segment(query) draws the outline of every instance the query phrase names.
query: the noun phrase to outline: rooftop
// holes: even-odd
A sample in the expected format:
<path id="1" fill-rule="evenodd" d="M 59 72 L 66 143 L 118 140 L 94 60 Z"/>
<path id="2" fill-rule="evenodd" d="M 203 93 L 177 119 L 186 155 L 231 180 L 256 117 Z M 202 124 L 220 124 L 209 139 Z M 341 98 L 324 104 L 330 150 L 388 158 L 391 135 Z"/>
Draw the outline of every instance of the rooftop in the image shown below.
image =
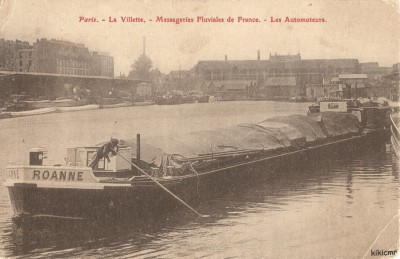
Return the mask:
<path id="1" fill-rule="evenodd" d="M 310 59 L 306 60 L 286 60 L 282 61 L 264 60 L 207 60 L 199 61 L 196 67 L 196 70 L 211 70 L 215 69 L 230 70 L 239 69 L 237 70 L 246 69 L 296 69 L 303 68 L 307 69 L 320 68 L 355 68 L 359 67 L 359 63 L 357 59 Z"/>

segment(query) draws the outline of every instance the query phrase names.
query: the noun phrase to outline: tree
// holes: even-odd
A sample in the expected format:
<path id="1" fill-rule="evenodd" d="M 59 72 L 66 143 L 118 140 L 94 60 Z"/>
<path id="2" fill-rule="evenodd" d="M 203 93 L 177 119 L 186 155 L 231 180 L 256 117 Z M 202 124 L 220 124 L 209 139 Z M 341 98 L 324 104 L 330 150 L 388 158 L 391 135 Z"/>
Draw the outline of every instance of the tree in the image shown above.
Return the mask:
<path id="1" fill-rule="evenodd" d="M 163 77 L 163 73 L 157 68 L 153 69 L 151 69 L 149 73 L 150 75 L 151 80 L 155 81 L 156 79 L 156 81 L 159 80 Z"/>
<path id="2" fill-rule="evenodd" d="M 131 66 L 131 70 L 129 73 L 128 77 L 137 79 L 142 80 L 150 80 L 150 70 L 152 67 L 152 60 L 147 56 L 143 53 Z"/>

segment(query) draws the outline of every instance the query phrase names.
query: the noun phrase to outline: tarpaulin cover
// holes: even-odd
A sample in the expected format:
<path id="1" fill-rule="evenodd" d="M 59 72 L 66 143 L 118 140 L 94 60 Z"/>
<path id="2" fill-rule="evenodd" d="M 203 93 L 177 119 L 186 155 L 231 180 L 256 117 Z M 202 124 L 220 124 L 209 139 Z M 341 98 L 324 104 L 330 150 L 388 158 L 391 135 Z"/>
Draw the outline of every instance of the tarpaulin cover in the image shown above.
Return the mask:
<path id="1" fill-rule="evenodd" d="M 272 121 L 264 121 L 262 122 L 257 124 L 269 130 L 276 132 L 274 135 L 281 138 L 284 143 L 286 143 L 285 146 L 291 146 L 300 147 L 305 145 L 306 141 L 306 139 L 304 135 L 299 131 L 296 128 L 284 123 Z"/>
<path id="2" fill-rule="evenodd" d="M 270 122 L 278 122 L 283 123 L 289 125 L 294 128 L 298 131 L 305 137 L 307 142 L 310 142 L 324 139 L 327 137 L 326 136 L 322 130 L 318 122 L 308 117 L 307 117 L 300 115 L 293 115 L 289 116 L 281 116 L 270 118 L 264 121 L 265 123 Z"/>
<path id="3" fill-rule="evenodd" d="M 356 133 L 360 131 L 360 125 L 357 117 L 349 113 L 324 112 L 325 113 L 320 113 L 310 114 L 309 116 L 315 120 L 321 122 L 321 127 L 325 134 L 329 137 L 335 137 L 352 133 Z"/>
<path id="4" fill-rule="evenodd" d="M 300 143 L 299 139 L 306 139 L 297 130 L 285 124 L 278 125 L 275 123 L 274 127 L 266 127 L 256 124 L 244 124 L 213 130 L 205 130 L 187 133 L 174 134 L 163 136 L 141 137 L 141 160 L 151 165 L 158 167 L 162 165 L 174 155 L 178 155 L 187 158 L 191 158 L 213 153 L 217 154 L 222 152 L 237 151 L 272 150 L 285 147 L 296 146 Z M 136 140 L 121 140 L 120 145 L 132 146 L 132 158 L 136 158 Z"/>
<path id="5" fill-rule="evenodd" d="M 172 161 L 174 157 L 189 158 L 195 158 L 201 155 L 217 154 L 223 152 L 270 150 L 287 147 L 299 147 L 304 146 L 307 142 L 311 142 L 323 139 L 329 136 L 336 136 L 350 133 L 354 133 L 359 131 L 357 118 L 351 114 L 337 113 L 324 113 L 319 115 L 322 122 L 318 122 L 318 117 L 313 118 L 297 115 L 282 117 L 275 117 L 256 124 L 242 124 L 229 127 L 212 130 L 204 130 L 188 133 L 172 134 L 164 136 L 141 137 L 141 160 L 152 166 L 163 167 L 170 165 L 176 167 L 176 163 Z M 136 157 L 136 140 L 121 140 L 120 145 L 131 146 L 132 159 Z"/>

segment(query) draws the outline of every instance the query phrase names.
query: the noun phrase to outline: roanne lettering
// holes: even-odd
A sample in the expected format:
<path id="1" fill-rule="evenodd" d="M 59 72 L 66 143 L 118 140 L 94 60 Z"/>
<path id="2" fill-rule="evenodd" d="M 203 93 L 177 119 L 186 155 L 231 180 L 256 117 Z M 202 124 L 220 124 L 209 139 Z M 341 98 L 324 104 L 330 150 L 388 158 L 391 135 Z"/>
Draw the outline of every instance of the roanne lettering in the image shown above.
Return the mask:
<path id="1" fill-rule="evenodd" d="M 78 172 L 68 171 L 70 172 L 64 171 L 54 171 L 51 173 L 47 170 L 43 171 L 43 172 L 39 170 L 33 170 L 32 179 L 33 180 L 39 180 L 60 181 L 83 181 L 83 172 Z"/>

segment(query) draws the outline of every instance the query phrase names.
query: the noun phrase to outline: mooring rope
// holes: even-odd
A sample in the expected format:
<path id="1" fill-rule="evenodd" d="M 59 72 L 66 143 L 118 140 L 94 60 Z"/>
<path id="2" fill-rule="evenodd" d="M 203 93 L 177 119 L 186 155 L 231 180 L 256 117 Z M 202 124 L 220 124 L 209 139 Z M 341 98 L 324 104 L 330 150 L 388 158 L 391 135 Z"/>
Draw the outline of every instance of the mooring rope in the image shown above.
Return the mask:
<path id="1" fill-rule="evenodd" d="M 113 151 L 120 156 L 123 159 L 129 163 L 138 170 L 145 175 L 154 182 L 165 191 L 176 199 L 200 217 L 203 218 L 209 217 L 209 215 L 205 215 L 201 214 L 189 205 L 176 195 L 172 192 L 169 190 L 158 181 L 149 174 L 142 169 L 138 166 L 130 161 L 121 154 L 115 150 Z M 129 179 L 131 181 L 135 178 L 133 177 Z"/>
<path id="2" fill-rule="evenodd" d="M 200 181 L 198 172 L 196 171 L 192 165 L 192 163 L 189 163 L 189 166 L 192 171 L 196 174 L 197 180 L 197 196 L 199 199 L 199 181 Z"/>

